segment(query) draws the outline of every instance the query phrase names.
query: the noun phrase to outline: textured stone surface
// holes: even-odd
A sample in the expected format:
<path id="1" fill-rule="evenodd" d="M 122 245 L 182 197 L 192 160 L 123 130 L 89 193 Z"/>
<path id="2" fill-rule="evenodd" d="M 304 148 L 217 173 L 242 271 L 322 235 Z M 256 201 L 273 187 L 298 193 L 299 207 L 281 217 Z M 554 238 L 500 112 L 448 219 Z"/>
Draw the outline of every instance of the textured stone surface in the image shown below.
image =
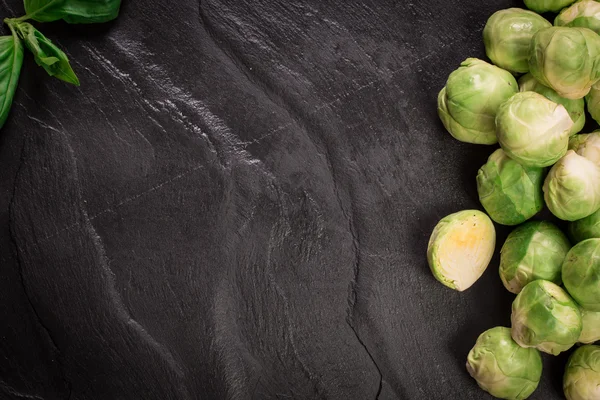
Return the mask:
<path id="1" fill-rule="evenodd" d="M 49 25 L 43 31 L 65 48 L 82 83 L 79 89 L 49 78 L 28 57 L 10 119 L 0 134 L 0 316 L 0 397 L 11 399 L 389 399 L 487 399 L 464 369 L 467 352 L 479 334 L 490 327 L 508 324 L 512 298 L 497 277 L 497 257 L 480 282 L 463 294 L 451 291 L 434 280 L 426 264 L 425 251 L 430 231 L 443 215 L 465 208 L 479 208 L 473 177 L 493 148 L 461 144 L 445 133 L 436 115 L 436 97 L 448 74 L 467 56 L 484 57 L 480 31 L 493 10 L 522 4 L 518 1 L 430 0 L 415 3 L 393 0 L 341 1 L 231 0 L 125 0 L 119 20 L 100 27 Z M 544 379 L 533 399 L 559 399 L 564 356 L 545 360 Z M 5 16 L 22 13 L 21 1 L 6 0 L 0 8 Z M 499 229 L 500 244 L 508 231 Z"/>

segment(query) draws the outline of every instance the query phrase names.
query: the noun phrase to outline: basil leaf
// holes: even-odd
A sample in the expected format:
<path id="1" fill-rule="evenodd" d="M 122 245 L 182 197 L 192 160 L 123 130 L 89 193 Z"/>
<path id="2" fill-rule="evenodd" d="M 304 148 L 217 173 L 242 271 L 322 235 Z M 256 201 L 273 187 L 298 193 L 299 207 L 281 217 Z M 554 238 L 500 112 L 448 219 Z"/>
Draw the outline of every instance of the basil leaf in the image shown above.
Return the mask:
<path id="1" fill-rule="evenodd" d="M 24 0 L 26 15 L 19 20 L 32 19 L 41 22 L 50 22 L 62 19 L 69 23 L 78 24 L 98 23 L 110 21 L 118 17 L 121 0 Z"/>
<path id="2" fill-rule="evenodd" d="M 45 69 L 48 74 L 66 82 L 79 86 L 79 81 L 70 64 L 67 55 L 47 38 L 43 34 L 30 24 L 26 22 L 14 23 L 14 28 L 25 42 L 25 46 L 33 53 L 36 63 L 40 66 Z"/>
<path id="3" fill-rule="evenodd" d="M 13 30 L 13 35 L 9 36 L 0 36 L 0 128 L 3 126 L 9 113 L 17 86 L 23 61 L 23 45 Z"/>

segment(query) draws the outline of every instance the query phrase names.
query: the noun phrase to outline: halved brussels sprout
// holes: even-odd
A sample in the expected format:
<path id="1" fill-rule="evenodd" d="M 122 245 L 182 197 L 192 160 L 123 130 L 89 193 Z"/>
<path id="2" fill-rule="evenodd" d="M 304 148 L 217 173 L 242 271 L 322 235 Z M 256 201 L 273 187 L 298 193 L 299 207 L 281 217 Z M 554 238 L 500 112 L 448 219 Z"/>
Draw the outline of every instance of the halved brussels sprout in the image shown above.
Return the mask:
<path id="1" fill-rule="evenodd" d="M 479 198 L 486 211 L 495 222 L 506 225 L 518 225 L 540 212 L 544 205 L 542 188 L 545 170 L 541 168 L 523 166 L 506 155 L 501 148 L 490 155 L 486 164 L 481 167 L 476 178 Z"/>
<path id="2" fill-rule="evenodd" d="M 554 90 L 540 83 L 530 74 L 525 74 L 518 81 L 520 92 L 532 91 L 542 95 L 555 103 L 563 105 L 569 114 L 574 124 L 573 125 L 570 131 L 570 135 L 574 135 L 582 130 L 585 124 L 585 101 L 582 99 L 567 99 L 558 95 Z"/>
<path id="3" fill-rule="evenodd" d="M 585 345 L 574 351 L 569 358 L 566 366 L 563 381 L 563 389 L 567 400 L 596 400 L 600 399 L 600 347 L 593 345 Z"/>
<path id="4" fill-rule="evenodd" d="M 579 339 L 582 328 L 581 314 L 578 306 L 562 288 L 551 282 L 543 280 L 535 280 L 525 286 L 517 296 L 512 305 L 511 321 L 512 325 L 511 332 L 512 337 L 521 347 L 534 347 L 541 351 L 551 354 L 556 355 L 571 348 Z"/>
<path id="5" fill-rule="evenodd" d="M 600 208 L 600 168 L 590 160 L 577 154 L 573 150 L 569 150 L 566 155 L 557 162 L 551 169 L 545 180 L 543 189 L 546 205 L 555 216 L 563 220 L 572 221 L 578 220 L 589 216 Z"/>
<path id="6" fill-rule="evenodd" d="M 596 122 L 600 123 L 600 85 L 596 84 L 591 88 L 590 92 L 586 95 L 585 99 L 588 111 L 592 117 Z"/>
<path id="7" fill-rule="evenodd" d="M 524 0 L 526 7 L 536 12 L 540 13 L 553 12 L 555 13 L 568 6 L 575 2 L 577 0 Z"/>
<path id="8" fill-rule="evenodd" d="M 569 293 L 584 310 L 600 312 L 600 239 L 592 238 L 583 241 L 573 246 L 566 256 L 562 269 L 562 274 L 563 284 Z"/>
<path id="9" fill-rule="evenodd" d="M 447 216 L 438 222 L 431 235 L 428 246 L 427 257 L 430 268 L 435 278 L 443 284 L 455 290 L 462 291 L 468 288 L 479 279 L 489 264 L 494 251 L 496 234 L 493 224 L 487 215 L 477 210 L 464 210 Z"/>
<path id="10" fill-rule="evenodd" d="M 544 167 L 552 165 L 562 157 L 567 151 L 569 137 L 573 122 L 564 106 L 553 102 L 536 92 L 521 92 L 516 94 L 499 107 L 496 118 L 497 135 L 500 145 L 507 155 L 523 165 L 533 167 Z"/>
<path id="11" fill-rule="evenodd" d="M 600 340 L 600 312 L 589 311 L 581 308 L 583 328 L 578 341 L 585 344 L 589 344 L 594 342 Z"/>
<path id="12" fill-rule="evenodd" d="M 508 399 L 525 399 L 533 393 L 539 384 L 542 372 L 542 360 L 540 354 L 536 349 L 520 347 L 511 337 L 510 329 L 505 327 L 496 327 L 486 331 L 479 336 L 474 346 L 469 352 L 466 366 L 468 371 L 481 388 L 497 398 Z"/>
<path id="13" fill-rule="evenodd" d="M 480 144 L 493 144 L 497 142 L 495 127 L 495 118 L 498 107 L 506 100 L 516 93 L 518 88 L 515 78 L 508 72 L 479 59 L 469 58 L 463 62 L 459 68 L 450 74 L 445 87 L 440 92 L 438 96 L 438 114 L 448 132 L 455 138 L 464 142 Z"/>
<path id="14" fill-rule="evenodd" d="M 562 281 L 561 274 L 563 261 L 571 247 L 567 237 L 554 224 L 544 221 L 530 221 L 520 226 L 510 233 L 501 249 L 499 273 L 504 286 L 511 292 L 516 294 L 520 293 L 523 287 L 534 280 L 543 279 L 560 285 Z"/>
<path id="15" fill-rule="evenodd" d="M 589 216 L 582 219 L 574 221 L 569 223 L 568 230 L 569 235 L 574 243 L 577 243 L 587 239 L 594 238 L 600 238 L 600 209 Z"/>
<path id="16" fill-rule="evenodd" d="M 483 31 L 483 38 L 488 58 L 497 66 L 510 71 L 518 73 L 523 73 L 529 70 L 528 64 L 530 43 L 534 33 L 540 29 L 552 26 L 551 23 L 541 16 L 531 11 L 518 8 L 510 8 L 495 12 L 488 20 Z"/>
<path id="17" fill-rule="evenodd" d="M 561 96 L 570 99 L 576 99 L 583 98 L 600 79 L 600 68 L 597 67 L 600 62 L 600 36 L 591 30 L 586 28 L 551 27 L 542 29 L 536 32 L 531 43 L 529 64 L 531 73 L 540 83 L 553 89 Z"/>
<path id="18" fill-rule="evenodd" d="M 562 10 L 559 15 L 555 19 L 553 24 L 556 26 L 579 27 L 588 28 L 600 34 L 600 3 L 589 0 L 583 0 L 575 3 L 569 7 Z"/>
<path id="19" fill-rule="evenodd" d="M 572 136 L 569 140 L 569 149 L 574 151 L 581 156 L 582 156 L 591 161 L 600 167 L 600 131 L 595 131 L 589 134 L 580 134 Z"/>

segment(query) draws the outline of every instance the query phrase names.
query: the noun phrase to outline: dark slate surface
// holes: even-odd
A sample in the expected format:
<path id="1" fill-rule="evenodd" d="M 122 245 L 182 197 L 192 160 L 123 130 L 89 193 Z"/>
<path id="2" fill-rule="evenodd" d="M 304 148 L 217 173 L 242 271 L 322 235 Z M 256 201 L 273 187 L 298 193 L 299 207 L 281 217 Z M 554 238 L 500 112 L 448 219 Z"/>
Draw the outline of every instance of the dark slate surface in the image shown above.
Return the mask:
<path id="1" fill-rule="evenodd" d="M 433 279 L 424 258 L 428 237 L 438 218 L 461 209 L 478 207 L 474 174 L 494 148 L 461 144 L 445 133 L 436 115 L 436 97 L 448 74 L 467 56 L 483 57 L 481 30 L 491 12 L 522 3 L 496 0 L 359 1 L 125 0 L 119 21 L 98 27 L 47 26 L 44 31 L 66 49 L 82 82 L 80 89 L 49 78 L 28 57 L 10 119 L 0 134 L 0 316 L 0 394 L 5 399 L 404 399 L 488 399 L 463 368 L 468 350 L 483 330 L 508 323 L 512 298 L 497 277 L 497 257 L 481 280 L 465 293 L 450 291 Z M 564 357 L 546 358 L 543 382 L 533 399 L 559 399 Z M 19 0 L 6 0 L 1 7 L 4 16 L 22 14 Z M 508 231 L 499 228 L 500 245 Z"/>

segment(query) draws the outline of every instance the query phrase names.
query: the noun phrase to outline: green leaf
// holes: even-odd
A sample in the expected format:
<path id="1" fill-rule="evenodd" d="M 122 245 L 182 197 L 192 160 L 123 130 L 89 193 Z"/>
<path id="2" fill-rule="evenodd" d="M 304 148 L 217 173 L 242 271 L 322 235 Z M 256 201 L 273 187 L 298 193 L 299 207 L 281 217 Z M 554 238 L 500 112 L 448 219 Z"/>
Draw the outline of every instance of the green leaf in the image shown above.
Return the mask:
<path id="1" fill-rule="evenodd" d="M 79 81 L 70 64 L 68 58 L 64 52 L 55 45 L 39 31 L 29 23 L 25 22 L 14 23 L 14 28 L 25 42 L 25 46 L 33 53 L 36 63 L 40 66 L 45 69 L 48 74 L 66 82 L 79 86 Z"/>
<path id="2" fill-rule="evenodd" d="M 23 47 L 21 42 L 13 30 L 13 35 L 9 36 L 0 36 L 0 128 L 4 125 L 12 105 L 13 98 L 16 90 L 23 61 Z"/>
<path id="3" fill-rule="evenodd" d="M 62 19 L 69 23 L 76 24 L 82 24 L 106 22 L 117 18 L 120 8 L 121 0 L 24 0 L 26 15 L 18 20 L 23 21 L 28 19 L 32 19 L 41 22 L 50 22 Z"/>

